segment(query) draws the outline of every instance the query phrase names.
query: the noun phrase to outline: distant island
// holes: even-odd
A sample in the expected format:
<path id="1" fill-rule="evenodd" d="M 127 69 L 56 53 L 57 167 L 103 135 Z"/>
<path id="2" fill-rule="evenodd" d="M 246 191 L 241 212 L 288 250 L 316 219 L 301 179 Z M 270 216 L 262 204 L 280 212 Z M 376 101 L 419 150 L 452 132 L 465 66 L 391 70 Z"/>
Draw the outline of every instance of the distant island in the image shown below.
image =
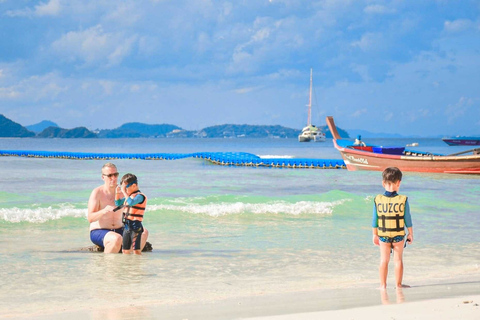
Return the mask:
<path id="1" fill-rule="evenodd" d="M 36 124 L 25 127 L 11 120 L 0 114 L 0 137 L 41 138 L 148 138 L 292 138 L 296 139 L 301 132 L 299 129 L 294 129 L 278 125 L 246 125 L 228 124 L 212 126 L 196 131 L 186 130 L 173 124 L 157 124 L 153 125 L 134 122 L 124 124 L 116 129 L 100 129 L 92 131 L 84 127 L 79 127 L 71 129 L 60 128 L 56 123 L 46 120 Z M 320 126 L 318 127 L 326 133 L 327 138 L 333 138 L 327 126 Z M 343 138 L 349 138 L 349 134 L 344 130 L 337 127 L 340 134 Z"/>

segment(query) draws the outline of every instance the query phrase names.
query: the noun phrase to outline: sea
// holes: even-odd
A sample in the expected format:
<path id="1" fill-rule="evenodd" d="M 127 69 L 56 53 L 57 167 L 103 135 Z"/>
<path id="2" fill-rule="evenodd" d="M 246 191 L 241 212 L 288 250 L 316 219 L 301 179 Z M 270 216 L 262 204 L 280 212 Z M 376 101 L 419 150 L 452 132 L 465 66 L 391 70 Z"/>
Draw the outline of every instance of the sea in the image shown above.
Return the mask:
<path id="1" fill-rule="evenodd" d="M 121 174 L 130 173 L 137 175 L 140 188 L 149 198 L 144 221 L 153 250 L 140 256 L 89 252 L 80 249 L 90 246 L 87 204 L 91 190 L 102 184 L 101 169 L 106 160 L 79 160 L 1 156 L 0 161 L 0 289 L 0 317 L 24 317 L 68 310 L 150 305 L 176 305 L 217 301 L 229 299 L 330 290 L 376 290 L 378 283 L 379 249 L 372 244 L 371 221 L 374 195 L 383 193 L 381 172 L 351 171 L 344 169 L 307 169 L 225 166 L 213 164 L 204 159 L 190 158 L 175 160 L 113 160 Z M 447 290 L 460 283 L 471 283 L 480 291 L 480 248 L 479 243 L 480 219 L 480 175 L 404 173 L 400 193 L 408 195 L 414 227 L 414 242 L 404 249 L 405 272 L 403 282 L 414 287 L 433 288 L 446 285 Z M 245 152 L 268 158 L 342 159 L 329 138 L 324 143 L 300 143 L 295 139 L 63 139 L 1 138 L 0 150 L 29 150 L 104 153 L 156 153 Z M 403 146 L 416 142 L 414 149 L 447 154 L 463 151 L 466 147 L 448 147 L 441 139 L 423 138 L 377 139 L 367 142 L 385 146 Z M 387 287 L 395 286 L 392 261 Z"/>

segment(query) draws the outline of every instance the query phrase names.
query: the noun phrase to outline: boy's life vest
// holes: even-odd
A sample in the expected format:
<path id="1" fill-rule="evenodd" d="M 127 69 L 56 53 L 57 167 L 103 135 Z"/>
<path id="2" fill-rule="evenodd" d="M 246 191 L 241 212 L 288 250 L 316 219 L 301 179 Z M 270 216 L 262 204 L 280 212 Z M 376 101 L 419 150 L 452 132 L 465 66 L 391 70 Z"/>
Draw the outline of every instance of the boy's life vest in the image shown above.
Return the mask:
<path id="1" fill-rule="evenodd" d="M 143 217 L 147 202 L 147 198 L 144 194 L 139 191 L 137 191 L 133 193 L 136 193 L 141 195 L 145 198 L 142 202 L 137 204 L 133 206 L 128 206 L 127 201 L 127 199 L 125 199 L 124 205 L 126 209 L 124 212 L 124 219 L 135 221 L 133 220 L 143 221 Z"/>
<path id="2" fill-rule="evenodd" d="M 407 197 L 402 195 L 397 195 L 393 197 L 388 197 L 384 195 L 377 195 L 375 198 L 375 202 L 378 219 L 378 236 L 386 237 L 405 236 L 405 227 L 404 222 L 405 208 Z"/>

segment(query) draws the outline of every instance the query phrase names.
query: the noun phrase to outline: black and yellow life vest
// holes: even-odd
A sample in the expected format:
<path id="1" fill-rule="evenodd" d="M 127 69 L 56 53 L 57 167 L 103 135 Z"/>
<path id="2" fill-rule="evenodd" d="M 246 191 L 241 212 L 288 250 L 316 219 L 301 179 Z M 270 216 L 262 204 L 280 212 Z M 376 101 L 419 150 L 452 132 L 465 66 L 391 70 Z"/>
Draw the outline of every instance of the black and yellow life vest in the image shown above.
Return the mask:
<path id="1" fill-rule="evenodd" d="M 397 195 L 393 197 L 388 197 L 384 195 L 377 195 L 375 198 L 375 202 L 378 218 L 378 236 L 386 237 L 405 236 L 405 227 L 404 222 L 405 208 L 407 197 L 402 195 Z"/>
<path id="2" fill-rule="evenodd" d="M 134 220 L 143 221 L 143 217 L 147 202 L 147 198 L 144 194 L 139 191 L 137 191 L 138 194 L 143 195 L 144 199 L 142 202 L 137 204 L 133 206 L 128 206 L 127 202 L 127 198 L 125 201 L 124 206 L 126 209 L 124 212 L 124 219 L 130 220 Z"/>

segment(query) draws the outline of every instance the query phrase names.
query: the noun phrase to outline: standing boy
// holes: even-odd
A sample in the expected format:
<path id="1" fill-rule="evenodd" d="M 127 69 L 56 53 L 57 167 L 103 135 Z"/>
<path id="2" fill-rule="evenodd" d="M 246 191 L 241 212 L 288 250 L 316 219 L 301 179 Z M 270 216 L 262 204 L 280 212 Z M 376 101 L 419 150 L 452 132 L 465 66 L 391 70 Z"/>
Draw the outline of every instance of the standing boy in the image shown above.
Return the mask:
<path id="1" fill-rule="evenodd" d="M 142 223 L 147 201 L 146 197 L 138 188 L 137 177 L 131 173 L 127 173 L 122 177 L 120 186 L 117 189 L 115 204 L 124 206 L 123 212 L 124 216 L 123 244 L 123 248 L 122 250 L 124 254 L 131 254 L 133 249 L 134 254 L 141 255 L 141 240 L 144 229 Z M 118 189 L 120 188 L 121 195 Z"/>
<path id="2" fill-rule="evenodd" d="M 403 276 L 403 253 L 405 237 L 405 226 L 408 229 L 407 242 L 413 243 L 413 228 L 408 200 L 406 196 L 398 194 L 402 177 L 402 173 L 397 167 L 389 167 L 384 170 L 382 175 L 383 179 L 382 184 L 385 189 L 385 194 L 375 196 L 374 204 L 372 225 L 373 229 L 373 243 L 380 247 L 381 260 L 379 268 L 380 282 L 380 289 L 386 289 L 386 283 L 391 249 L 394 253 L 396 288 L 409 287 L 402 284 Z"/>

